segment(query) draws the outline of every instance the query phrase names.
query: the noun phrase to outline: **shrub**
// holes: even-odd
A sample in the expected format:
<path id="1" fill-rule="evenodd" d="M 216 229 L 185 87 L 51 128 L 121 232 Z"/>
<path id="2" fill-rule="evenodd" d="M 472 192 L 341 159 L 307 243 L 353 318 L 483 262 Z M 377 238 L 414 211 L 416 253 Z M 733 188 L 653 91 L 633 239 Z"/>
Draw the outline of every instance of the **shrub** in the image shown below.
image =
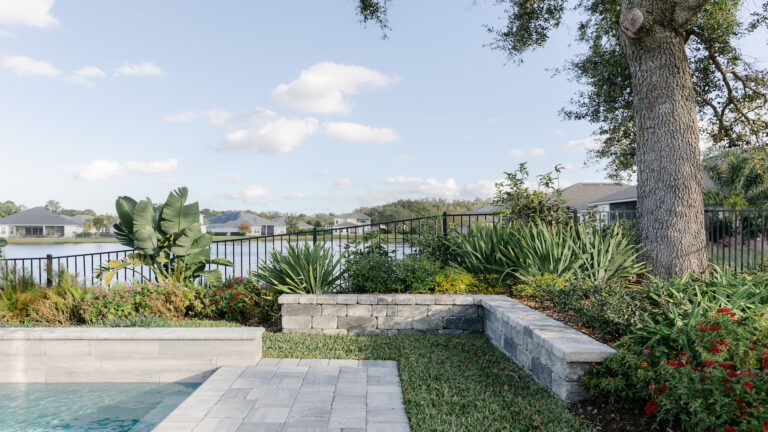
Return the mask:
<path id="1" fill-rule="evenodd" d="M 413 245 L 417 250 L 419 255 L 426 257 L 438 262 L 443 266 L 448 266 L 457 262 L 459 259 L 457 252 L 459 237 L 458 235 L 450 235 L 446 236 L 442 234 L 424 234 L 417 237 Z"/>
<path id="2" fill-rule="evenodd" d="M 221 319 L 243 323 L 252 322 L 260 316 L 259 310 L 263 307 L 268 307 L 273 298 L 276 300 L 276 296 L 265 295 L 262 290 L 253 278 L 245 278 L 237 277 L 226 280 L 222 287 L 206 290 L 210 300 L 210 315 L 206 318 Z"/>
<path id="3" fill-rule="evenodd" d="M 513 226 L 505 223 L 494 224 L 473 224 L 465 235 L 459 235 L 456 244 L 457 263 L 474 275 L 490 277 L 498 280 L 498 276 L 513 266 L 515 257 L 514 253 L 515 249 L 513 241 Z M 509 251 L 509 256 L 500 255 L 501 250 Z"/>
<path id="4" fill-rule="evenodd" d="M 334 256 L 330 248 L 322 244 L 309 244 L 305 243 L 301 245 L 289 245 L 285 255 L 274 249 L 270 252 L 270 261 L 252 275 L 266 288 L 290 294 L 320 294 L 333 292 L 344 275 L 341 266 L 341 259 Z"/>
<path id="5" fill-rule="evenodd" d="M 480 283 L 473 275 L 462 268 L 455 266 L 450 266 L 443 269 L 435 276 L 434 283 L 435 288 L 434 291 L 437 294 L 467 294 L 471 293 L 486 294 L 497 294 L 502 293 L 502 290 L 496 289 Z"/>
<path id="6" fill-rule="evenodd" d="M 394 289 L 398 292 L 427 293 L 432 292 L 435 287 L 435 277 L 438 273 L 440 269 L 440 264 L 430 257 L 423 256 L 419 254 L 408 254 L 401 259 L 394 261 L 394 266 L 396 282 Z"/>
<path id="7" fill-rule="evenodd" d="M 380 246 L 374 245 L 363 246 L 358 243 L 352 243 L 347 246 L 344 256 L 344 265 L 345 277 L 343 290 L 355 293 L 371 293 L 392 292 L 397 286 L 397 280 L 395 270 L 395 261 L 390 252 Z"/>

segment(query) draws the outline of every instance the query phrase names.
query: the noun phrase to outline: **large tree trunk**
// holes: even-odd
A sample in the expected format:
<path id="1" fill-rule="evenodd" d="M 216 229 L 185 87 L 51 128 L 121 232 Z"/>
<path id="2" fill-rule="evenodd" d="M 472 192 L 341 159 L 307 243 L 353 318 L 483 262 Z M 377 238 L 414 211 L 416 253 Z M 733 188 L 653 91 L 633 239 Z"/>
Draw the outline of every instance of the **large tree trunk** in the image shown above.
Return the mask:
<path id="1" fill-rule="evenodd" d="M 699 148 L 699 134 L 691 73 L 685 49 L 685 41 L 681 31 L 676 31 L 674 22 L 675 2 L 667 0 L 639 1 L 623 1 L 622 19 L 623 45 L 632 75 L 634 104 L 637 133 L 638 235 L 645 248 L 645 257 L 656 276 L 666 279 L 689 272 L 700 273 L 708 263 L 704 225 L 702 183 L 702 170 Z"/>

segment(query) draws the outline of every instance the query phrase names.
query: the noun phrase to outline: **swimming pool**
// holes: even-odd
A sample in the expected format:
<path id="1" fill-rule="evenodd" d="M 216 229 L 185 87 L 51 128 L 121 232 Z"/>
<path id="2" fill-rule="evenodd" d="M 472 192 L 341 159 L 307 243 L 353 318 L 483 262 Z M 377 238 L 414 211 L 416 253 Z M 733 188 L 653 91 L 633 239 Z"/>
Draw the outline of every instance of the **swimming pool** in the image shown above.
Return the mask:
<path id="1" fill-rule="evenodd" d="M 158 424 L 198 387 L 200 383 L 69 383 L 64 384 L 22 383 L 0 383 L 0 430 L 4 432 L 34 432 L 61 431 L 84 432 L 98 431 L 121 432 L 141 432 L 150 431 Z"/>

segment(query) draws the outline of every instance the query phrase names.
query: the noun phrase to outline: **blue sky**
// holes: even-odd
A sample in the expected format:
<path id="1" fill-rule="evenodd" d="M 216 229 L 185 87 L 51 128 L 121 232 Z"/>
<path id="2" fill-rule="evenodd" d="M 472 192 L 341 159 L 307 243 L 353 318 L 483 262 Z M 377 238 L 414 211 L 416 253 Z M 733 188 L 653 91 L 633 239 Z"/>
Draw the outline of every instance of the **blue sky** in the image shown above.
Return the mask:
<path id="1" fill-rule="evenodd" d="M 560 120 L 558 113 L 578 88 L 564 76 L 553 77 L 551 72 L 579 49 L 571 46 L 576 26 L 563 27 L 545 49 L 532 53 L 521 67 L 506 61 L 504 54 L 484 46 L 491 40 L 482 24 L 496 24 L 503 11 L 491 2 L 429 0 L 391 2 L 389 39 L 382 40 L 379 28 L 361 26 L 352 1 L 210 1 L 0 0 L 0 198 L 33 207 L 55 198 L 64 207 L 113 213 L 115 197 L 124 195 L 161 201 L 172 188 L 184 185 L 203 208 L 269 210 L 285 212 L 341 212 L 404 198 L 468 199 L 492 196 L 494 182 L 526 160 L 533 175 L 549 171 L 556 162 L 566 166 L 560 185 L 605 179 L 600 167 L 582 167 L 593 125 Z"/>

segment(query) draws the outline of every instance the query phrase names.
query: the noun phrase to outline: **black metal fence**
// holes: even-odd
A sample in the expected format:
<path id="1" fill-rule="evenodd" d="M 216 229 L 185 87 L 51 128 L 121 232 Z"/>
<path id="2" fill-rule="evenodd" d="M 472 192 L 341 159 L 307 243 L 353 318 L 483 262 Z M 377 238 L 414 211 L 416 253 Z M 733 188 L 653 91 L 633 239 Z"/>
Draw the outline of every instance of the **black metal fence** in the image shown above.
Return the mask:
<path id="1" fill-rule="evenodd" d="M 444 214 L 437 216 L 424 217 L 342 228 L 318 229 L 297 233 L 219 240 L 213 242 L 211 256 L 231 260 L 233 267 L 211 266 L 221 271 L 224 277 L 247 276 L 269 261 L 271 251 L 284 252 L 289 246 L 309 242 L 326 244 L 336 255 L 341 255 L 348 246 L 354 244 L 364 246 L 378 241 L 399 257 L 411 253 L 418 238 L 428 235 L 446 235 L 453 231 L 464 232 L 474 223 L 496 223 L 501 217 L 493 214 Z M 62 272 L 76 277 L 78 282 L 88 286 L 95 286 L 101 282 L 97 277 L 99 268 L 108 265 L 110 261 L 124 259 L 132 250 L 115 251 L 75 255 L 0 259 L 0 270 L 13 275 L 30 278 L 38 284 L 52 285 Z M 112 279 L 123 284 L 152 278 L 151 270 L 145 266 L 132 269 L 123 269 Z"/>
<path id="2" fill-rule="evenodd" d="M 215 241 L 212 245 L 212 257 L 226 258 L 234 263 L 232 267 L 217 267 L 225 277 L 247 276 L 269 261 L 271 251 L 285 252 L 289 245 L 310 242 L 327 244 L 335 254 L 342 254 L 350 244 L 368 245 L 373 241 L 379 242 L 400 257 L 412 252 L 419 238 L 429 235 L 447 235 L 451 233 L 466 233 L 471 225 L 481 223 L 497 223 L 503 217 L 495 214 L 445 214 L 440 215 L 334 229 L 316 229 L 299 233 L 264 236 Z M 722 267 L 729 267 L 737 271 L 765 270 L 768 251 L 765 238 L 768 233 L 768 210 L 705 210 L 705 229 L 707 240 L 707 251 L 711 262 Z M 111 261 L 125 258 L 132 251 L 122 250 L 108 252 L 63 256 L 48 255 L 43 258 L 16 258 L 0 259 L 0 270 L 33 279 L 38 284 L 52 284 L 61 271 L 75 276 L 79 282 L 89 286 L 99 285 L 100 281 L 96 276 L 98 269 Z M 636 218 L 636 211 L 613 211 L 609 212 L 574 212 L 573 219 L 582 223 L 593 223 L 603 226 L 620 221 L 632 223 Z M 124 283 L 151 278 L 151 272 L 148 268 L 140 267 L 132 270 L 122 270 L 114 279 Z"/>

